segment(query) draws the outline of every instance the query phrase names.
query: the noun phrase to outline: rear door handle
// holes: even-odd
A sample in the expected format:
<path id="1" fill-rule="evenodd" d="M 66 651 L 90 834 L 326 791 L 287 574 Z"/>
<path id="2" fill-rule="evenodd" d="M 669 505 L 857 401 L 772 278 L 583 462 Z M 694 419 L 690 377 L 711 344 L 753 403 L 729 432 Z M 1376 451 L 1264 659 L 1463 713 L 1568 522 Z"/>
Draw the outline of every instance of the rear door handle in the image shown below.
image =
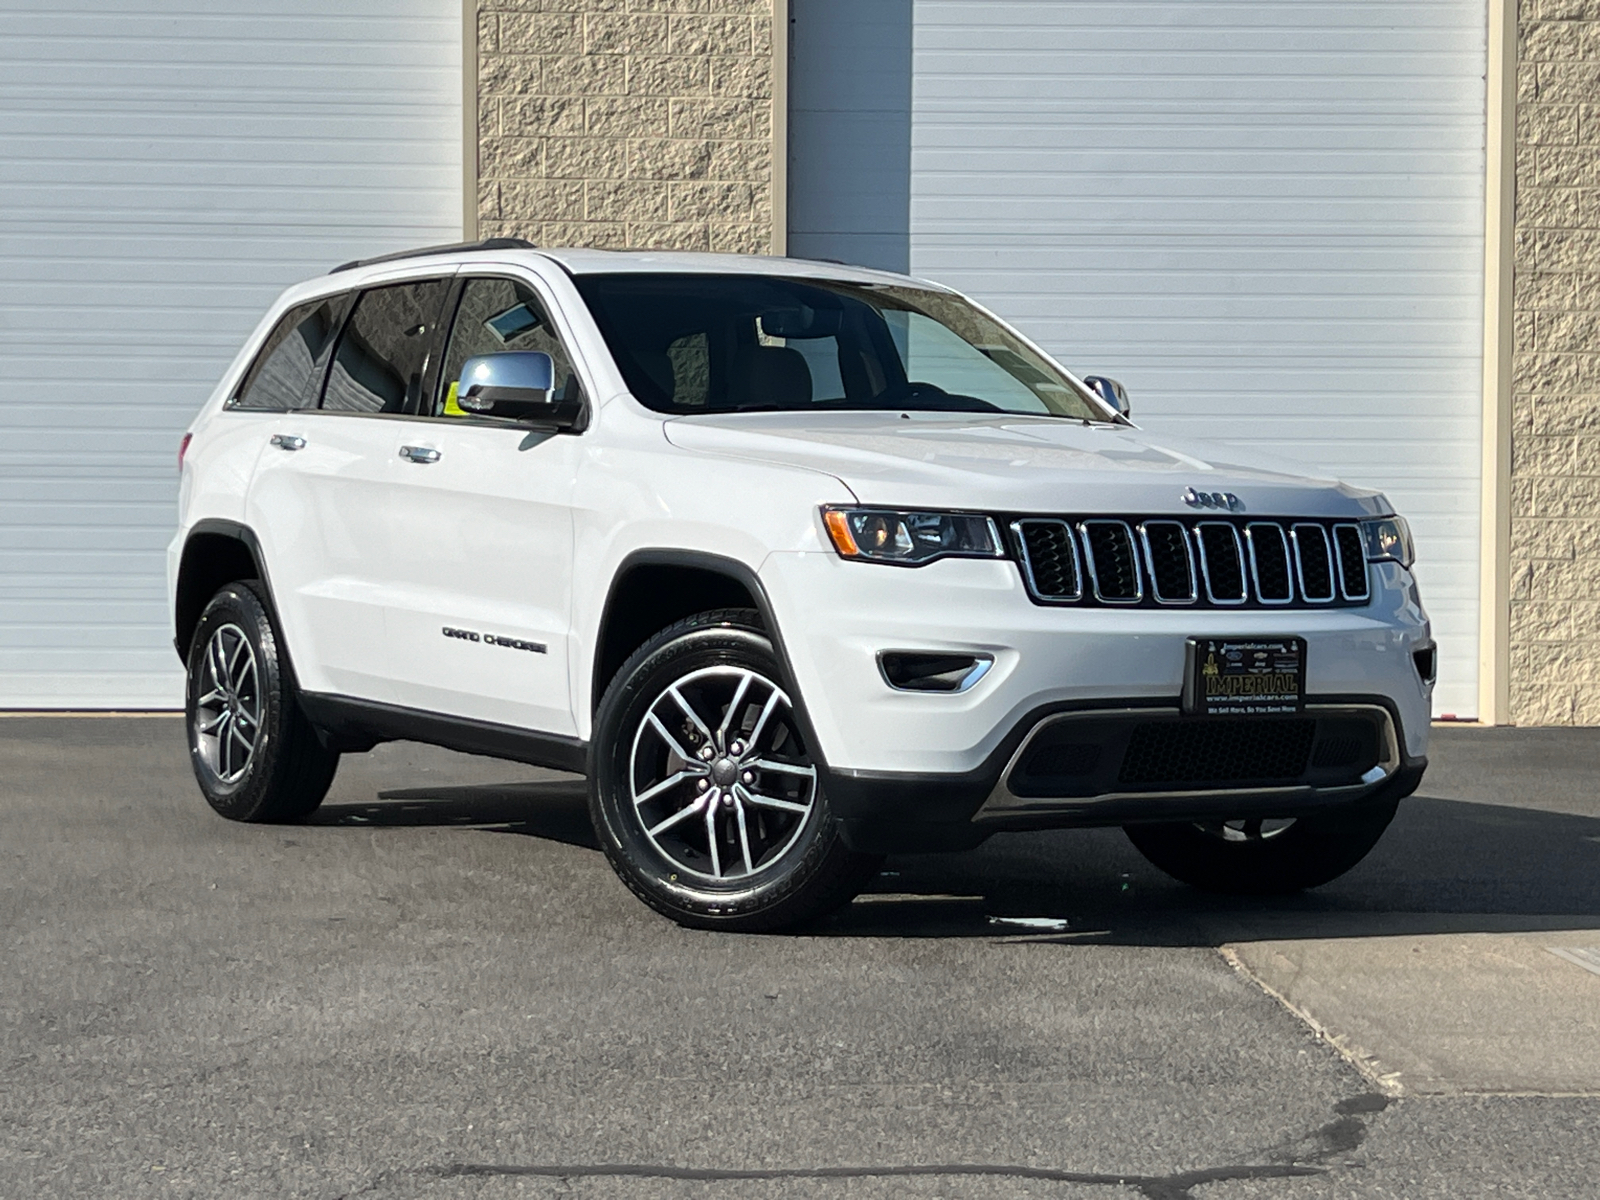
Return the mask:
<path id="1" fill-rule="evenodd" d="M 414 463 L 427 464 L 439 461 L 441 455 L 439 450 L 433 448 L 417 446 L 402 446 L 399 450 L 399 456 Z"/>
<path id="2" fill-rule="evenodd" d="M 281 433 L 272 435 L 270 439 L 270 445 L 288 451 L 298 451 L 306 446 L 306 439 L 301 436 Z"/>

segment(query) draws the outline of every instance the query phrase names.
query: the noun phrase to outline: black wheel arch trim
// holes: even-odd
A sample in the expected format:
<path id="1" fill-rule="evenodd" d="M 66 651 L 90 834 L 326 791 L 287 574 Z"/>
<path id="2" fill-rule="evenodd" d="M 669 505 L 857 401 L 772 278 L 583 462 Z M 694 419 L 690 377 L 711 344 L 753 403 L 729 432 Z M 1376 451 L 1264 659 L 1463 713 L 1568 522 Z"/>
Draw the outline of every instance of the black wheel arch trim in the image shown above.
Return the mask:
<path id="1" fill-rule="evenodd" d="M 255 577 L 261 584 L 269 614 L 281 629 L 265 557 L 260 541 L 252 528 L 240 522 L 219 518 L 203 518 L 192 525 L 186 534 L 174 591 L 180 590 L 191 547 L 198 536 L 219 536 L 240 542 L 249 553 L 256 567 L 257 573 Z M 178 616 L 174 595 L 174 647 L 181 661 L 187 662 L 187 647 L 177 632 Z"/>
<path id="2" fill-rule="evenodd" d="M 710 552 L 664 548 L 645 548 L 630 552 L 619 564 L 611 578 L 592 654 L 590 708 L 591 714 L 598 705 L 603 685 L 600 676 L 605 639 L 619 585 L 638 566 L 675 566 L 701 570 L 723 575 L 740 584 L 750 595 L 760 616 L 765 634 L 771 642 L 783 675 L 781 682 L 790 699 L 794 715 L 825 784 L 832 777 L 804 700 L 796 683 L 791 660 L 767 590 L 755 570 L 743 561 Z"/>

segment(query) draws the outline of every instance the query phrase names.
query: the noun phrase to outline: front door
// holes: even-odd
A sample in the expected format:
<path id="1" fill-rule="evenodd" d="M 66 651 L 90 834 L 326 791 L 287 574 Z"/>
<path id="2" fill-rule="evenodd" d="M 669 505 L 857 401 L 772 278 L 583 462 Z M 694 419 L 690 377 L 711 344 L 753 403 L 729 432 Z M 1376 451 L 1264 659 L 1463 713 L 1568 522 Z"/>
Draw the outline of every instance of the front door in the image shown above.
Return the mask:
<path id="1" fill-rule="evenodd" d="M 573 536 L 570 500 L 583 438 L 538 432 L 507 422 L 471 416 L 455 405 L 455 386 L 466 358 L 503 351 L 543 350 L 556 360 L 558 390 L 580 388 L 569 357 L 549 321 L 547 308 L 529 284 L 508 277 L 464 279 L 434 395 L 417 417 L 386 426 L 392 487 L 385 502 L 408 534 L 411 553 L 390 561 L 384 590 L 391 599 L 385 613 L 391 686 L 396 702 L 411 708 L 565 735 L 576 733 L 569 682 Z"/>

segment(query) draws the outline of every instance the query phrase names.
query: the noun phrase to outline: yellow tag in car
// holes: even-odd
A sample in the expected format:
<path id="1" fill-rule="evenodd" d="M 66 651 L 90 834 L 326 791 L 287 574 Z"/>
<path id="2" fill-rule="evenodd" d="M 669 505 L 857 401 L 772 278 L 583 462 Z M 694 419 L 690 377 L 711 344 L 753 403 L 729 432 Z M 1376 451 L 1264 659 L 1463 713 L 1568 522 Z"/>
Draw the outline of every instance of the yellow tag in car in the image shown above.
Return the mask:
<path id="1" fill-rule="evenodd" d="M 459 405 L 457 401 L 459 381 L 452 381 L 449 387 L 443 408 L 443 415 L 452 416 L 464 416 L 469 415 Z"/>

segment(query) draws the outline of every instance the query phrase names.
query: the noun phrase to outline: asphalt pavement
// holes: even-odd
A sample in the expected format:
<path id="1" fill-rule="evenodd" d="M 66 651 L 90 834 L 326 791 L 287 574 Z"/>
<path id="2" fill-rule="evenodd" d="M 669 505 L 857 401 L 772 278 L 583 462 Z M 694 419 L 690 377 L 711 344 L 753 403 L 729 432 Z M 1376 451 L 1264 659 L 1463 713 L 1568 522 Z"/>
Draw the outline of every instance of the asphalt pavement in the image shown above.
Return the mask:
<path id="1" fill-rule="evenodd" d="M 972 854 L 892 859 L 871 893 L 806 935 L 759 937 L 682 931 L 634 902 L 594 848 L 575 778 L 406 744 L 346 759 L 327 803 L 305 826 L 237 826 L 212 815 L 193 784 L 176 718 L 3 718 L 0 740 L 0 1197 L 664 1197 L 1367 1197 L 1589 1197 L 1600 1193 L 1600 1058 L 1588 1060 L 1600 1015 L 1600 977 L 1581 964 L 1600 944 L 1600 731 L 1437 730 L 1430 775 L 1370 859 L 1336 884 L 1288 901 L 1233 903 L 1206 898 L 1149 869 L 1116 830 L 1000 836 Z"/>

